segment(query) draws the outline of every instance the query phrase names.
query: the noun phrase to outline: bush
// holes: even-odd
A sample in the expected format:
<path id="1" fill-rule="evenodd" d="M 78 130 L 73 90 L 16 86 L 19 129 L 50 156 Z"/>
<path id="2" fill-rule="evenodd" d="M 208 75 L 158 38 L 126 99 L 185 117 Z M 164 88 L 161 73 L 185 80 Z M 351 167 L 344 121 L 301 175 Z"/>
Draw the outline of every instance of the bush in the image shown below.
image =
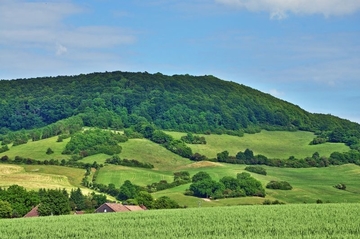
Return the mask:
<path id="1" fill-rule="evenodd" d="M 342 183 L 340 183 L 333 186 L 336 188 L 342 190 L 346 190 L 346 185 Z"/>
<path id="2" fill-rule="evenodd" d="M 291 190 L 292 188 L 292 187 L 288 182 L 284 181 L 270 181 L 266 186 L 266 188 L 270 189 L 287 190 Z"/>
<path id="3" fill-rule="evenodd" d="M 248 166 L 244 169 L 250 172 L 257 173 L 257 174 L 266 175 L 267 173 L 265 169 L 260 166 Z"/>

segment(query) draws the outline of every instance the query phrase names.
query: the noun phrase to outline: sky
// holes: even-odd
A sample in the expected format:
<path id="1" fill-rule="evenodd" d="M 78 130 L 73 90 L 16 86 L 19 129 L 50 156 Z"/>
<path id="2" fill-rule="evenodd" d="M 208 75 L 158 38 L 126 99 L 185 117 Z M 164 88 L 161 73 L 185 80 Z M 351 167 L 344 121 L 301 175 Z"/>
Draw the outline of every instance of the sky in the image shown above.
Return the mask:
<path id="1" fill-rule="evenodd" d="M 310 112 L 330 114 L 360 123 L 360 0 L 125 0 L 83 0 L 0 0 L 0 79 L 7 80 L 21 78 L 64 75 L 74 75 L 85 73 L 111 71 L 124 71 L 172 74 L 213 75 L 221 79 L 246 85 L 297 105 Z"/>

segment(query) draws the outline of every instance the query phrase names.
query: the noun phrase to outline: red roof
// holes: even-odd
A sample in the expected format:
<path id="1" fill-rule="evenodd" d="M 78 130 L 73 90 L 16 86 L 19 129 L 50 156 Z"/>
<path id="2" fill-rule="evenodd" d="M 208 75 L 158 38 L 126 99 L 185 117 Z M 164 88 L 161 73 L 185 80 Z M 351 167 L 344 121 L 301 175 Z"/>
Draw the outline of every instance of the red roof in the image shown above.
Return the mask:
<path id="1" fill-rule="evenodd" d="M 128 211 L 130 210 L 128 209 L 123 205 L 118 203 L 105 203 L 105 205 L 106 205 L 110 208 L 115 212 Z"/>
<path id="2" fill-rule="evenodd" d="M 30 210 L 26 215 L 23 216 L 26 217 L 39 217 L 38 208 L 38 204 L 36 207 L 32 208 L 31 212 Z"/>

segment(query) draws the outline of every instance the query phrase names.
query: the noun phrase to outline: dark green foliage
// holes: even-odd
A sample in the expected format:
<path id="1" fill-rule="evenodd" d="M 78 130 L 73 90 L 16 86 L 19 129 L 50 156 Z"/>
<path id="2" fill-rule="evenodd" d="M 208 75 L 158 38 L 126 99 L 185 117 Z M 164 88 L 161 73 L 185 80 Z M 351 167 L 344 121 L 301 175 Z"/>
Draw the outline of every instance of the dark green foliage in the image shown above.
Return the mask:
<path id="1" fill-rule="evenodd" d="M 180 208 L 179 204 L 175 201 L 166 196 L 162 196 L 154 201 L 153 206 L 154 209 L 169 209 Z"/>
<path id="2" fill-rule="evenodd" d="M 192 181 L 193 182 L 185 193 L 185 195 L 188 195 L 206 198 L 210 197 L 214 199 L 218 198 L 231 197 L 256 196 L 265 197 L 265 191 L 260 182 L 246 173 L 237 174 L 237 178 L 235 178 L 228 176 L 223 177 L 219 182 L 214 181 L 207 173 L 203 172 L 199 172 L 193 176 Z"/>
<path id="3" fill-rule="evenodd" d="M 346 185 L 342 183 L 340 183 L 333 186 L 336 188 L 342 190 L 346 190 Z"/>
<path id="4" fill-rule="evenodd" d="M 272 201 L 268 199 L 266 199 L 265 201 L 264 199 L 263 205 L 279 205 L 284 204 L 286 203 L 276 200 Z"/>
<path id="5" fill-rule="evenodd" d="M 187 171 L 181 171 L 179 172 L 175 172 L 174 175 L 174 179 L 172 183 L 169 183 L 165 180 L 161 180 L 158 182 L 153 183 L 146 186 L 147 191 L 150 192 L 154 192 L 171 188 L 184 184 L 191 182 L 190 175 Z"/>
<path id="6" fill-rule="evenodd" d="M 86 126 L 118 129 L 127 128 L 143 122 L 161 129 L 168 129 L 186 132 L 223 133 L 239 135 L 258 132 L 262 129 L 273 130 L 303 130 L 327 132 L 328 140 L 332 142 L 343 142 L 354 145 L 350 138 L 360 139 L 360 125 L 329 115 L 308 113 L 297 106 L 237 83 L 223 81 L 210 75 L 196 77 L 188 75 L 179 75 L 167 76 L 160 74 L 117 72 L 107 72 L 73 76 L 64 76 L 0 81 L 0 88 L 2 92 L 0 104 L 0 134 L 8 134 L 9 130 L 16 131 L 23 129 L 41 129 L 40 131 L 29 133 L 28 137 L 34 140 L 62 134 L 66 129 L 75 132 L 79 130 L 78 126 L 82 124 Z M 73 124 L 75 128 L 48 127 L 53 124 L 70 117 L 77 117 L 81 120 L 81 124 Z M 141 131 L 145 137 L 149 137 L 153 129 L 144 127 Z"/>
<path id="7" fill-rule="evenodd" d="M 86 208 L 85 202 L 86 198 L 82 193 L 82 191 L 78 187 L 75 191 L 73 188 L 70 192 L 70 205 L 72 210 L 82 210 Z"/>
<path id="8" fill-rule="evenodd" d="M 170 144 L 174 139 L 169 135 L 160 130 L 155 130 L 153 134 L 151 140 L 156 143 L 161 144 Z"/>
<path id="9" fill-rule="evenodd" d="M 12 212 L 13 210 L 10 203 L 9 202 L 0 200 L 0 218 L 10 218 L 12 216 Z"/>
<path id="10" fill-rule="evenodd" d="M 39 192 L 41 202 L 38 208 L 38 211 L 40 216 L 58 215 L 64 215 L 69 214 L 71 210 L 69 200 L 69 196 L 65 189 L 62 190 L 58 189 L 49 189 L 47 190 L 43 189 L 42 192 Z"/>
<path id="11" fill-rule="evenodd" d="M 190 155 L 190 160 L 195 161 L 201 161 L 209 159 L 204 155 L 198 154 L 200 153 L 197 153 L 193 154 L 191 157 Z"/>
<path id="12" fill-rule="evenodd" d="M 130 199 L 132 199 L 136 198 L 139 192 L 140 191 L 138 186 L 134 185 L 128 180 L 126 180 L 120 188 L 119 194 L 117 195 L 117 199 L 123 201 Z"/>
<path id="13" fill-rule="evenodd" d="M 201 171 L 197 173 L 192 177 L 192 181 L 193 183 L 203 180 L 211 180 L 211 176 L 206 172 Z"/>
<path id="14" fill-rule="evenodd" d="M 244 172 L 242 173 L 237 174 L 237 178 L 240 182 L 240 188 L 244 190 L 246 195 L 249 196 L 254 196 L 265 197 L 265 191 L 261 184 L 261 182 L 252 177 L 251 177 L 249 173 Z"/>
<path id="15" fill-rule="evenodd" d="M 149 168 L 154 168 L 154 166 L 152 164 L 148 163 L 144 163 L 134 159 L 129 160 L 127 159 L 123 159 L 123 160 L 117 155 L 115 155 L 111 158 L 109 158 L 105 160 L 105 164 L 106 163 L 112 164 L 125 166 L 132 167 Z"/>
<path id="16" fill-rule="evenodd" d="M 136 199 L 138 205 L 143 205 L 148 209 L 152 209 L 154 205 L 154 200 L 151 194 L 145 191 L 140 191 L 136 197 L 135 199 Z"/>
<path id="17" fill-rule="evenodd" d="M 0 153 L 2 153 L 8 151 L 9 149 L 7 145 L 5 145 L 0 148 Z"/>
<path id="18" fill-rule="evenodd" d="M 270 181 L 266 186 L 266 188 L 270 189 L 287 190 L 291 190 L 292 188 L 292 186 L 286 181 Z"/>
<path id="19" fill-rule="evenodd" d="M 225 187 L 222 183 L 214 181 L 215 180 L 204 179 L 191 184 L 189 190 L 192 191 L 194 196 L 205 198 L 210 198 L 208 197 L 217 198 L 221 198 L 224 190 L 225 190 Z"/>
<path id="20" fill-rule="evenodd" d="M 244 169 L 250 172 L 257 173 L 257 174 L 266 175 L 267 173 L 265 169 L 263 167 L 259 166 L 248 166 Z"/>
<path id="21" fill-rule="evenodd" d="M 181 171 L 179 172 L 175 172 L 174 175 L 174 182 L 187 183 L 189 183 L 191 180 L 189 172 L 185 171 Z"/>
<path id="22" fill-rule="evenodd" d="M 83 132 L 79 132 L 73 135 L 70 140 L 67 144 L 65 149 L 63 153 L 66 154 L 78 154 L 82 157 L 84 157 L 95 154 L 100 153 L 109 154 L 107 155 L 119 154 L 121 151 L 121 146 L 118 145 L 118 143 L 127 141 L 126 135 L 125 136 L 105 130 L 94 129 L 96 130 L 87 130 Z"/>
<path id="23" fill-rule="evenodd" d="M 53 154 L 55 152 L 50 148 L 48 148 L 46 152 L 47 155 Z"/>
<path id="24" fill-rule="evenodd" d="M 11 185 L 5 190 L 0 189 L 0 200 L 8 202 L 11 206 L 12 210 L 12 214 L 11 217 L 21 217 L 23 216 L 35 206 L 40 202 L 37 192 L 33 191 L 27 191 L 24 187 L 16 185 Z"/>
<path id="25" fill-rule="evenodd" d="M 181 139 L 183 141 L 186 143 L 191 144 L 206 144 L 206 142 L 205 137 L 201 136 L 202 137 L 195 135 L 194 135 L 191 133 L 187 133 L 187 135 L 186 136 L 182 136 Z"/>

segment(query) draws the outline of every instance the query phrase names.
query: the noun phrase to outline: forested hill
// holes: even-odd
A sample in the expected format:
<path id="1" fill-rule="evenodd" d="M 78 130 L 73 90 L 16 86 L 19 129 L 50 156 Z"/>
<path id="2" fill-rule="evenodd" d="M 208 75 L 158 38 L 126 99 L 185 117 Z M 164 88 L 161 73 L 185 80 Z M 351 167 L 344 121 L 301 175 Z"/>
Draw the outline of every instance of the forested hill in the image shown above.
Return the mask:
<path id="1" fill-rule="evenodd" d="M 142 122 L 152 123 L 160 129 L 169 129 L 181 131 L 226 133 L 233 132 L 255 132 L 261 129 L 302 130 L 325 132 L 333 131 L 340 132 L 347 132 L 347 137 L 353 136 L 360 139 L 360 125 L 331 115 L 313 114 L 309 113 L 297 106 L 251 88 L 237 83 L 224 81 L 212 76 L 201 76 L 179 75 L 168 76 L 161 74 L 118 72 L 107 72 L 73 76 L 64 76 L 0 81 L 0 133 L 4 134 L 10 130 L 30 129 L 42 127 L 72 116 L 80 116 L 85 126 L 120 128 L 127 127 Z"/>

